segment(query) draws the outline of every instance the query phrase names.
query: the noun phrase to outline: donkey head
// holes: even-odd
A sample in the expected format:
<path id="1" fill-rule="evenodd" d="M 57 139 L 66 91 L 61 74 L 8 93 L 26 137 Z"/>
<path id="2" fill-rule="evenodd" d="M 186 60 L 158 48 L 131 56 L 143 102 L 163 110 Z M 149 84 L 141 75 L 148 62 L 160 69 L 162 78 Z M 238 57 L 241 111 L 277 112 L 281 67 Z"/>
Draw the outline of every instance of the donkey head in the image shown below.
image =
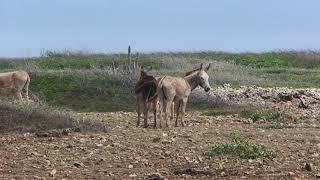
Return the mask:
<path id="1" fill-rule="evenodd" d="M 203 65 L 202 63 L 197 73 L 197 75 L 199 79 L 199 84 L 207 93 L 211 88 L 209 82 L 209 77 L 207 73 L 208 70 L 210 69 L 211 65 L 210 63 L 207 67 L 203 67 Z"/>
<path id="2" fill-rule="evenodd" d="M 145 78 L 148 74 L 147 73 L 152 70 L 152 66 L 151 68 L 150 66 L 148 70 L 144 70 L 144 68 L 142 65 L 140 68 L 140 79 L 139 77 L 140 80 Z"/>
<path id="3" fill-rule="evenodd" d="M 144 78 L 147 74 L 145 71 L 143 66 L 141 66 L 140 69 L 140 80 Z"/>

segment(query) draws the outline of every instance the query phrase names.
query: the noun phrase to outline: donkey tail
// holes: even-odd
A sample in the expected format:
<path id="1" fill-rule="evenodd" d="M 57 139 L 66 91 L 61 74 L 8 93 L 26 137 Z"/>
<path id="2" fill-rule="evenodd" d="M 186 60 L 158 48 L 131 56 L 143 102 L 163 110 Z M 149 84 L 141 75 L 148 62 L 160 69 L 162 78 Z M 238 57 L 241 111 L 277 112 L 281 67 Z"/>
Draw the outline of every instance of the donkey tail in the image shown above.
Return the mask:
<path id="1" fill-rule="evenodd" d="M 156 92 L 153 97 L 152 95 L 152 97 L 148 99 L 148 102 L 152 102 L 154 100 L 158 97 L 158 94 Z"/>
<path id="2" fill-rule="evenodd" d="M 27 80 L 24 86 L 26 99 L 29 100 L 29 94 L 28 96 L 29 91 L 30 77 L 27 73 Z"/>
<path id="3" fill-rule="evenodd" d="M 156 93 L 160 94 L 161 93 L 162 94 L 164 99 L 168 99 L 167 98 L 165 94 L 165 91 L 163 85 L 163 80 L 167 77 L 165 76 L 159 80 L 158 87 L 158 92 Z"/>
<path id="4" fill-rule="evenodd" d="M 167 99 L 167 96 L 166 98 L 164 87 L 162 86 L 161 88 L 164 99 Z"/>
<path id="5" fill-rule="evenodd" d="M 163 86 L 163 81 L 166 76 L 163 77 L 159 79 L 157 85 L 158 83 L 157 88 L 157 92 L 150 98 L 149 98 L 148 102 L 150 102 L 157 98 L 158 98 L 159 93 L 160 93 L 158 89 Z"/>

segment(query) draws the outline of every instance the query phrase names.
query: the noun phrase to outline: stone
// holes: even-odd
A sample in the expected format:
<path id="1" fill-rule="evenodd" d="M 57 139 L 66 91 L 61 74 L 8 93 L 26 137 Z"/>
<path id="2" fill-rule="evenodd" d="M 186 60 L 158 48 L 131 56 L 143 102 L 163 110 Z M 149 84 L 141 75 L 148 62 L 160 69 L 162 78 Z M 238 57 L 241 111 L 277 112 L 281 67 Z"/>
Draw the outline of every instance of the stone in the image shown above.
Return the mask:
<path id="1" fill-rule="evenodd" d="M 49 173 L 51 177 L 54 177 L 57 172 L 57 171 L 58 170 L 54 169 Z"/>
<path id="2" fill-rule="evenodd" d="M 307 171 L 312 171 L 313 169 L 313 165 L 310 163 L 306 163 L 304 167 Z"/>

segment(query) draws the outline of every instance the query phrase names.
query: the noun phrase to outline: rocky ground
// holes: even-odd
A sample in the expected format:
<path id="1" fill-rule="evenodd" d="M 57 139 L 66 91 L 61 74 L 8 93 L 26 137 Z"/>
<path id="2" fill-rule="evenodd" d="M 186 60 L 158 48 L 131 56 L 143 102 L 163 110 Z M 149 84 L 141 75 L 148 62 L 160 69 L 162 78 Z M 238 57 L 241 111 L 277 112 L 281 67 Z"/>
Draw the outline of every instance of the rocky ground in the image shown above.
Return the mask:
<path id="1" fill-rule="evenodd" d="M 256 179 L 311 179 L 320 177 L 320 130 L 318 94 L 320 90 L 292 90 L 288 89 L 266 95 L 275 90 L 247 87 L 234 90 L 227 86 L 202 97 L 210 103 L 215 102 L 238 104 L 262 105 L 277 110 L 289 111 L 294 115 L 304 117 L 303 121 L 295 122 L 286 122 L 286 126 L 279 128 L 263 128 L 273 122 L 258 121 L 254 123 L 237 115 L 217 116 L 205 116 L 200 112 L 187 112 L 187 127 L 167 128 L 159 129 L 136 127 L 136 114 L 129 112 L 99 113 L 83 113 L 82 115 L 88 118 L 101 120 L 107 124 L 108 128 L 107 132 L 90 133 L 86 132 L 64 132 L 59 135 L 43 135 L 35 133 L 18 134 L 14 133 L 2 134 L 0 140 L 0 179 L 150 179 L 237 179 L 241 178 Z M 243 159 L 232 155 L 216 156 L 208 160 L 203 154 L 209 145 L 216 143 L 229 143 L 228 135 L 235 130 L 251 143 L 263 144 L 275 150 L 277 155 L 273 158 Z M 201 98 L 202 94 L 196 96 Z"/>

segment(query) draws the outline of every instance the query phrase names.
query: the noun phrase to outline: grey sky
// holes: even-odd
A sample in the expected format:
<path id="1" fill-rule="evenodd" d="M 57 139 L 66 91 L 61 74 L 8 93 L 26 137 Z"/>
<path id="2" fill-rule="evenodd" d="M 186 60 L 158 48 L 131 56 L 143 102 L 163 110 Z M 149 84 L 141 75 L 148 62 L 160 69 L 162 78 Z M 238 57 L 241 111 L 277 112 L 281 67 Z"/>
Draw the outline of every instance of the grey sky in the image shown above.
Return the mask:
<path id="1" fill-rule="evenodd" d="M 126 52 L 127 45 L 131 44 L 133 50 L 141 52 L 158 51 L 194 51 L 199 50 L 246 51 L 265 51 L 283 49 L 320 49 L 320 10 L 320 1 L 316 0 L 180 0 L 61 0 L 0 0 L 0 57 L 29 56 L 38 56 L 42 50 L 83 49 L 98 52 Z"/>

